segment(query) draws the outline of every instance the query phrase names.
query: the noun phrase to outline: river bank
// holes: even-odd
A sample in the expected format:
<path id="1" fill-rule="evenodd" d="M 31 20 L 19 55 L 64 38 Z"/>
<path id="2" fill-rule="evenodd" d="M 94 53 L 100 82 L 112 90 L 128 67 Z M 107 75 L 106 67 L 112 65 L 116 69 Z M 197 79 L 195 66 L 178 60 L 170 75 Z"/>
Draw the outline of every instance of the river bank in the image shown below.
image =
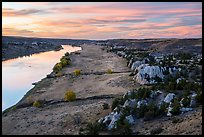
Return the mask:
<path id="1" fill-rule="evenodd" d="M 54 44 L 51 42 L 41 39 L 24 38 L 12 37 L 3 36 L 2 39 L 2 61 L 5 61 L 11 59 L 25 56 L 29 56 L 33 54 L 38 53 L 50 51 L 57 51 L 63 49 L 61 45 L 57 44 Z"/>
<path id="2" fill-rule="evenodd" d="M 28 103 L 37 100 L 56 101 L 63 100 L 65 92 L 69 89 L 72 89 L 76 94 L 78 100 L 73 102 L 69 102 L 53 103 L 52 105 L 48 105 L 41 108 L 32 107 L 32 106 L 13 109 L 5 113 L 2 118 L 4 124 L 2 126 L 3 134 L 78 134 L 79 128 L 88 122 L 94 122 L 98 118 L 105 115 L 110 112 L 111 109 L 103 110 L 103 104 L 107 102 L 110 106 L 114 97 L 123 95 L 126 91 L 134 87 L 138 87 L 139 86 L 129 79 L 129 68 L 126 67 L 126 61 L 122 58 L 120 58 L 112 53 L 108 53 L 104 50 L 101 50 L 99 46 L 93 45 L 82 45 L 82 49 L 78 54 L 74 54 L 74 53 L 70 55 L 72 65 L 62 70 L 63 74 L 68 74 L 72 73 L 76 69 L 80 69 L 82 73 L 95 72 L 106 72 L 108 68 L 115 72 L 121 72 L 119 73 L 97 75 L 90 73 L 90 75 L 82 75 L 71 77 L 69 75 L 65 75 L 61 77 L 51 78 L 45 78 L 36 84 L 34 88 L 29 91 L 24 97 L 16 106 Z M 79 117 L 80 121 L 78 124 L 74 122 Z M 90 98 L 94 96 L 96 97 L 95 99 Z M 99 98 L 96 96 L 103 96 Z M 102 95 L 106 95 L 105 97 Z"/>

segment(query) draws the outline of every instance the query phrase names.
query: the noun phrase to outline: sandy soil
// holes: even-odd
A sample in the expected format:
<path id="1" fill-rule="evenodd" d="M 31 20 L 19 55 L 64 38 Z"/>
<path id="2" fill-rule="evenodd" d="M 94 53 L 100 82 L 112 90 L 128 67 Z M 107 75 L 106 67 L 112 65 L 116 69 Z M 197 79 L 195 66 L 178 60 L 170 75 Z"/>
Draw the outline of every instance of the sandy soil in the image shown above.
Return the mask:
<path id="1" fill-rule="evenodd" d="M 133 81 L 129 74 L 130 69 L 125 65 L 127 64 L 126 60 L 112 53 L 108 53 L 104 50 L 101 50 L 99 46 L 91 45 L 82 45 L 82 49 L 79 54 L 71 54 L 72 65 L 63 70 L 63 74 L 71 74 L 75 69 L 79 69 L 82 71 L 82 75 L 73 77 L 67 75 L 56 78 L 45 78 L 38 83 L 33 89 L 29 91 L 23 99 L 18 104 L 22 104 L 40 99 L 51 100 L 57 101 L 63 99 L 65 93 L 68 89 L 72 89 L 75 92 L 78 99 L 89 97 L 104 95 L 108 95 L 116 97 L 122 95 L 130 89 L 139 87 L 139 84 Z M 104 98 L 102 99 L 91 99 L 79 100 L 72 102 L 63 102 L 45 106 L 41 108 L 31 107 L 33 106 L 10 110 L 2 116 L 2 134 L 54 134 L 59 135 L 64 134 L 69 135 L 74 134 L 78 134 L 80 127 L 85 126 L 87 122 L 93 122 L 106 115 L 111 112 L 110 108 L 104 110 L 102 106 L 104 103 L 108 103 L 110 107 L 114 98 Z M 145 134 L 150 134 L 150 131 L 155 128 L 160 127 L 164 129 L 160 134 L 202 134 L 202 109 L 198 108 L 196 111 L 187 113 L 178 117 L 183 121 L 176 123 L 172 123 L 172 118 L 165 117 L 152 120 L 153 121 L 144 121 L 141 119 L 138 120 L 136 125 L 132 127 L 134 133 Z M 121 72 L 119 73 L 97 75 L 93 74 L 87 75 L 83 75 L 86 72 L 104 72 L 108 69 L 111 69 L 115 72 Z M 102 134 L 108 134 L 107 132 Z"/>
<path id="2" fill-rule="evenodd" d="M 105 72 L 109 69 L 111 69 L 115 72 L 122 72 L 120 73 L 106 74 L 100 75 L 96 75 L 92 74 L 88 75 L 82 75 L 74 77 L 71 77 L 68 75 L 56 78 L 46 78 L 41 81 L 30 91 L 25 96 L 20 102 L 21 104 L 34 101 L 39 99 L 52 100 L 62 100 L 66 91 L 71 88 L 76 94 L 77 98 L 83 98 L 102 95 L 122 95 L 130 89 L 135 88 L 139 86 L 138 84 L 132 81 L 132 77 L 129 76 L 130 70 L 126 65 L 127 64 L 125 60 L 112 53 L 108 53 L 104 50 L 101 50 L 99 46 L 91 45 L 82 45 L 82 49 L 79 54 L 71 54 L 72 65 L 68 67 L 63 70 L 63 74 L 68 74 L 73 73 L 74 69 L 79 69 L 83 72 Z M 41 108 L 29 107 L 12 110 L 4 115 L 2 118 L 2 123 L 3 134 L 77 134 L 80 127 L 87 122 L 93 122 L 103 116 L 107 115 L 111 110 L 109 109 L 103 110 L 102 106 L 106 101 L 111 107 L 112 98 L 105 99 L 99 99 L 91 100 L 93 99 L 74 101 L 76 102 L 65 102 L 51 105 Z M 76 119 L 80 119 L 80 122 L 76 122 Z"/>

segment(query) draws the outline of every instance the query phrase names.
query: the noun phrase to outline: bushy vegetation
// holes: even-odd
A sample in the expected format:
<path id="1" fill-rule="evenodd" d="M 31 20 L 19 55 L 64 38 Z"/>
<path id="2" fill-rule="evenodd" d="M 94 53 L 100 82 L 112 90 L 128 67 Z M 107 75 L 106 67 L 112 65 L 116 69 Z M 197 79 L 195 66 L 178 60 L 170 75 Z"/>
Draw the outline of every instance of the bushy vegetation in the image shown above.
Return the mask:
<path id="1" fill-rule="evenodd" d="M 53 69 L 53 71 L 57 73 L 58 72 L 63 68 L 61 63 L 57 63 L 57 65 L 56 63 Z"/>
<path id="2" fill-rule="evenodd" d="M 176 59 L 177 58 L 181 60 L 187 60 L 191 59 L 192 55 L 189 53 L 179 53 L 176 55 Z"/>
<path id="3" fill-rule="evenodd" d="M 77 69 L 75 69 L 74 72 L 75 75 L 77 76 L 81 74 L 81 70 Z"/>
<path id="4" fill-rule="evenodd" d="M 108 69 L 107 72 L 107 74 L 112 74 L 114 72 L 110 69 Z"/>
<path id="5" fill-rule="evenodd" d="M 119 98 L 115 98 L 112 103 L 111 108 L 113 111 L 120 103 L 121 99 Z"/>
<path id="6" fill-rule="evenodd" d="M 64 99 L 66 101 L 74 101 L 76 99 L 76 95 L 72 90 L 68 90 L 65 94 Z"/>
<path id="7" fill-rule="evenodd" d="M 94 123 L 88 123 L 85 128 L 80 128 L 79 134 L 82 135 L 99 135 L 99 133 L 102 129 L 102 125 L 100 123 L 96 122 Z"/>
<path id="8" fill-rule="evenodd" d="M 65 56 L 64 56 L 60 59 L 60 64 L 61 62 L 63 68 L 64 67 L 67 65 L 70 65 L 70 58 Z"/>
<path id="9" fill-rule="evenodd" d="M 112 132 L 115 133 L 119 134 L 120 135 L 131 135 L 132 133 L 131 126 L 128 122 L 124 117 L 121 117 L 116 123 L 116 129 L 113 129 Z"/>
<path id="10" fill-rule="evenodd" d="M 182 101 L 183 107 L 188 107 L 190 104 L 190 98 L 186 96 L 187 97 L 184 97 Z"/>
<path id="11" fill-rule="evenodd" d="M 59 77 L 63 76 L 64 75 L 60 72 L 56 72 L 58 73 L 54 76 Z"/>
<path id="12" fill-rule="evenodd" d="M 135 99 L 144 99 L 149 98 L 151 93 L 151 89 L 149 88 L 141 87 L 143 88 L 139 88 L 137 93 L 136 91 L 135 94 Z"/>
<path id="13" fill-rule="evenodd" d="M 33 104 L 34 107 L 41 107 L 42 105 L 40 101 L 34 101 Z"/>
<path id="14" fill-rule="evenodd" d="M 105 103 L 102 105 L 104 110 L 107 109 L 109 109 L 109 104 Z"/>
<path id="15" fill-rule="evenodd" d="M 159 109 L 159 114 L 161 115 L 165 115 L 167 113 L 167 109 L 166 108 L 168 107 L 168 103 L 163 102 L 160 106 Z"/>
<path id="16" fill-rule="evenodd" d="M 180 103 L 178 99 L 174 98 L 173 101 L 172 105 L 173 109 L 172 108 L 171 114 L 176 115 L 180 114 Z"/>
<path id="17" fill-rule="evenodd" d="M 62 68 L 66 67 L 66 66 L 71 64 L 71 60 L 69 56 L 69 53 L 68 52 L 64 54 L 66 55 L 61 58 L 59 63 L 56 63 L 54 67 L 53 66 L 53 70 L 56 74 L 57 73 L 61 70 L 62 70 Z"/>
<path id="18" fill-rule="evenodd" d="M 148 121 L 153 119 L 155 114 L 155 112 L 150 110 L 149 109 L 146 113 L 145 111 L 144 117 L 144 121 Z"/>
<path id="19" fill-rule="evenodd" d="M 198 90 L 197 95 L 195 98 L 196 99 L 197 105 L 201 105 L 202 103 L 202 90 Z"/>

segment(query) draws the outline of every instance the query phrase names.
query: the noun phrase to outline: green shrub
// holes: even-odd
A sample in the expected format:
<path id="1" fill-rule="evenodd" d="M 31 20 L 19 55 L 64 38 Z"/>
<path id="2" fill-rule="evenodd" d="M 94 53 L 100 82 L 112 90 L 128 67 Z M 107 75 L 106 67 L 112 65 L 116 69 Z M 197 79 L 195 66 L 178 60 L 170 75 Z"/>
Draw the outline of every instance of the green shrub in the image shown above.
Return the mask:
<path id="1" fill-rule="evenodd" d="M 198 95 L 195 97 L 195 99 L 198 105 L 202 104 L 202 91 L 196 94 Z"/>
<path id="2" fill-rule="evenodd" d="M 121 118 L 116 122 L 116 126 L 117 128 L 112 130 L 113 134 L 115 131 L 116 134 L 123 135 L 131 135 L 132 133 L 131 126 L 127 120 L 123 117 L 119 117 Z"/>
<path id="3" fill-rule="evenodd" d="M 61 77 L 63 74 L 61 72 L 56 72 L 58 73 L 54 76 L 58 77 Z"/>
<path id="4" fill-rule="evenodd" d="M 104 110 L 107 109 L 109 109 L 109 104 L 105 103 L 102 105 Z"/>
<path id="5" fill-rule="evenodd" d="M 166 102 L 162 103 L 159 109 L 159 114 L 164 115 L 168 112 L 167 111 L 168 103 L 164 103 Z"/>
<path id="6" fill-rule="evenodd" d="M 58 63 L 54 66 L 53 71 L 57 72 L 61 70 L 63 68 L 61 63 Z"/>
<path id="7" fill-rule="evenodd" d="M 142 87 L 144 88 L 139 88 L 137 92 L 135 94 L 135 99 L 145 99 L 150 97 L 151 92 L 150 88 L 146 88 Z"/>
<path id="8" fill-rule="evenodd" d="M 154 117 L 154 112 L 149 110 L 150 111 L 145 112 L 144 117 L 144 121 L 148 121 L 153 119 Z"/>
<path id="9" fill-rule="evenodd" d="M 76 95 L 72 90 L 68 90 L 65 94 L 64 99 L 66 101 L 74 101 L 76 99 Z"/>
<path id="10" fill-rule="evenodd" d="M 107 72 L 107 74 L 112 74 L 114 72 L 110 69 L 108 69 Z"/>
<path id="11" fill-rule="evenodd" d="M 77 70 L 74 70 L 74 73 L 76 76 L 80 75 L 81 71 L 79 69 L 75 69 Z"/>
<path id="12" fill-rule="evenodd" d="M 33 104 L 34 107 L 41 107 L 42 104 L 38 101 L 34 101 Z"/>
<path id="13" fill-rule="evenodd" d="M 138 109 L 137 113 L 138 111 L 137 116 L 139 118 L 143 118 L 146 111 L 147 112 L 148 111 L 148 107 L 145 105 L 141 105 Z"/>
<path id="14" fill-rule="evenodd" d="M 190 104 L 190 99 L 188 97 L 184 97 L 184 99 L 182 101 L 183 107 L 188 107 Z"/>
<path id="15" fill-rule="evenodd" d="M 70 64 L 70 60 L 65 57 L 62 57 L 60 60 L 60 62 L 63 68 L 64 66 L 65 68 L 65 66 Z"/>
<path id="16" fill-rule="evenodd" d="M 112 103 L 111 109 L 113 110 L 114 109 L 119 105 L 121 100 L 119 98 L 115 98 Z"/>
<path id="17" fill-rule="evenodd" d="M 177 115 L 180 114 L 180 102 L 176 99 L 174 99 L 172 105 L 173 108 L 171 112 L 173 115 Z"/>
<path id="18" fill-rule="evenodd" d="M 81 132 L 79 133 L 82 135 L 99 135 L 100 130 L 101 132 L 102 127 L 100 123 L 96 122 L 94 123 L 88 123 L 84 129 L 80 129 Z"/>

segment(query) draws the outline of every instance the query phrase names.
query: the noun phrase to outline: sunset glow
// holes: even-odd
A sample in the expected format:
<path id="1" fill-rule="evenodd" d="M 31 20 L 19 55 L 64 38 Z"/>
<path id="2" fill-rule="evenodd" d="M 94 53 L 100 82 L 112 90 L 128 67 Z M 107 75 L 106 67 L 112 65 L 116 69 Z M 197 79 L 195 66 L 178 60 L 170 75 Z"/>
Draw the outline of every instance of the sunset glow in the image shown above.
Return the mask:
<path id="1" fill-rule="evenodd" d="M 114 38 L 117 39 L 121 38 L 126 39 L 132 38 L 136 39 L 145 38 L 195 38 L 202 37 L 202 3 L 200 2 L 148 2 L 102 2 L 88 2 L 84 3 L 74 2 L 59 3 L 55 2 L 40 2 L 36 3 L 32 2 L 24 3 L 26 2 L 2 2 L 2 20 L 3 36 L 15 36 L 38 37 L 57 38 L 80 39 L 110 39 Z"/>

